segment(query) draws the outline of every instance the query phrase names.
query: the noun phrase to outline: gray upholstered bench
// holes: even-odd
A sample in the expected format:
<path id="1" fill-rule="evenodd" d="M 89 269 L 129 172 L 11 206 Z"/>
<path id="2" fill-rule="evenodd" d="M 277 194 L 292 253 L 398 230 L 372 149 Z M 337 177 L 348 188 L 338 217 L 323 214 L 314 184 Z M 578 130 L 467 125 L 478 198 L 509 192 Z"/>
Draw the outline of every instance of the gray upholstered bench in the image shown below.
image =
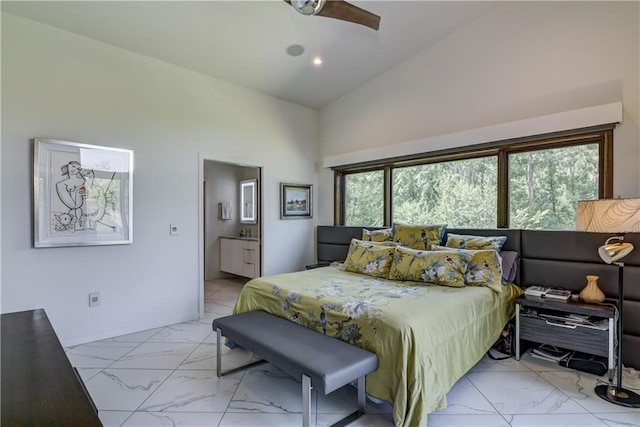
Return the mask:
<path id="1" fill-rule="evenodd" d="M 308 427 L 310 422 L 311 404 L 310 396 L 312 387 L 322 391 L 325 395 L 357 379 L 358 410 L 333 425 L 346 425 L 365 413 L 365 376 L 377 369 L 378 360 L 375 354 L 337 339 L 306 328 L 288 320 L 260 311 L 252 311 L 220 318 L 214 320 L 212 325 L 217 334 L 217 373 L 219 378 L 266 361 L 295 377 L 302 379 L 303 411 L 303 426 Z M 238 345 L 264 359 L 224 372 L 222 370 L 221 339 L 223 335 Z"/>

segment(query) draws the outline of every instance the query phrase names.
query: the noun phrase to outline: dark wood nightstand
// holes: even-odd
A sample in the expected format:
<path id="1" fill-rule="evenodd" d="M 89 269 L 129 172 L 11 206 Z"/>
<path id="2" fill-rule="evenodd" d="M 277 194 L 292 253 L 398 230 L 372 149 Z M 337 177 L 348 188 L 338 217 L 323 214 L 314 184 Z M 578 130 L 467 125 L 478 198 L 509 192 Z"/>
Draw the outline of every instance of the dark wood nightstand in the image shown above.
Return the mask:
<path id="1" fill-rule="evenodd" d="M 547 298 L 522 295 L 516 301 L 516 360 L 520 359 L 520 339 L 552 345 L 608 358 L 609 379 L 612 379 L 615 366 L 614 360 L 615 310 L 612 306 L 571 301 L 560 301 Z M 570 314 L 588 316 L 594 320 L 603 322 L 607 326 L 606 330 L 580 325 L 567 318 Z"/>

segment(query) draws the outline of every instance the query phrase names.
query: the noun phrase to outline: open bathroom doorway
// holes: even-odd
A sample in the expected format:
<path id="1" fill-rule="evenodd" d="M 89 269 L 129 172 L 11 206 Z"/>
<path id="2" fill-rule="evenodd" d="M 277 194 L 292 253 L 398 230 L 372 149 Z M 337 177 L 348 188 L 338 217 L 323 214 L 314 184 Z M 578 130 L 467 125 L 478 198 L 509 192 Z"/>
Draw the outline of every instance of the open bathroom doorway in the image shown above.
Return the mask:
<path id="1" fill-rule="evenodd" d="M 262 214 L 262 166 L 217 159 L 200 157 L 200 205 L 199 214 L 200 218 L 199 267 L 200 286 L 199 293 L 199 310 L 201 318 L 205 316 L 205 282 L 224 279 L 241 281 L 260 276 L 262 272 L 263 223 Z M 251 184 L 253 191 L 248 190 Z"/>

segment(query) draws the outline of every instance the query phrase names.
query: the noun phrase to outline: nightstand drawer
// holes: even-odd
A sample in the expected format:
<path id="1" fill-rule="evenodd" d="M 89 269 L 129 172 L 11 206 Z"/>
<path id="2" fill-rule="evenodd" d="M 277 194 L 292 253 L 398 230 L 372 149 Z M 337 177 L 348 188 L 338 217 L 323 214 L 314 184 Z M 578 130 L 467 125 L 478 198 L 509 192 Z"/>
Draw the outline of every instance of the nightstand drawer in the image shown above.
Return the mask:
<path id="1" fill-rule="evenodd" d="M 559 325 L 547 320 L 533 317 L 520 316 L 520 339 L 544 343 L 560 347 L 597 355 L 605 357 L 609 355 L 609 331 L 582 327 L 578 326 L 574 328 L 563 324 Z"/>

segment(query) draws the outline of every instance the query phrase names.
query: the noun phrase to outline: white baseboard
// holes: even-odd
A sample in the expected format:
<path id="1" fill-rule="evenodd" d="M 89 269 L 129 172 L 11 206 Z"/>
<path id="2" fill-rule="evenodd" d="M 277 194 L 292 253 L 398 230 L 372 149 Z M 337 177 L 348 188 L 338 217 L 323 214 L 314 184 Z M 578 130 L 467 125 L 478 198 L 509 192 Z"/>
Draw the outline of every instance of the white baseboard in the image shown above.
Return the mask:
<path id="1" fill-rule="evenodd" d="M 197 312 L 196 313 L 192 313 L 170 316 L 150 322 L 143 323 L 120 328 L 107 330 L 96 333 L 74 337 L 59 337 L 60 340 L 63 347 L 70 347 L 91 342 L 102 340 L 119 336 L 143 331 L 156 328 L 163 327 L 179 323 L 198 320 L 199 316 Z"/>

